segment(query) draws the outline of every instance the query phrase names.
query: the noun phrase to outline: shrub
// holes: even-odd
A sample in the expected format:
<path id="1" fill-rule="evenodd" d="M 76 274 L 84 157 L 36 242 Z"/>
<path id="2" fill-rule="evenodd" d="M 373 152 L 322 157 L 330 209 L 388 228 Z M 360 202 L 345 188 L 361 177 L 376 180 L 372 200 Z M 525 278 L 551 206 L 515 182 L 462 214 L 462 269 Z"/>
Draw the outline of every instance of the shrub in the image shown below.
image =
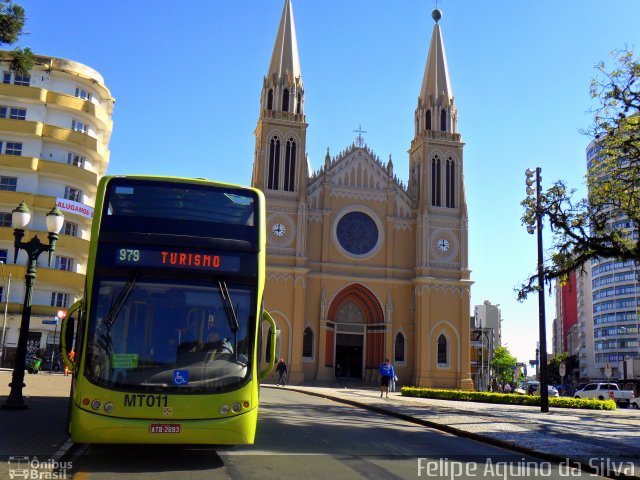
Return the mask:
<path id="1" fill-rule="evenodd" d="M 542 398 L 538 396 L 483 392 L 469 391 L 412 387 L 401 387 L 401 395 L 410 397 L 428 398 L 461 401 L 468 401 L 485 403 L 526 405 L 539 406 Z M 616 405 L 613 400 L 605 400 L 577 399 L 565 397 L 549 397 L 549 406 L 564 408 L 588 409 L 597 410 L 616 410 Z"/>

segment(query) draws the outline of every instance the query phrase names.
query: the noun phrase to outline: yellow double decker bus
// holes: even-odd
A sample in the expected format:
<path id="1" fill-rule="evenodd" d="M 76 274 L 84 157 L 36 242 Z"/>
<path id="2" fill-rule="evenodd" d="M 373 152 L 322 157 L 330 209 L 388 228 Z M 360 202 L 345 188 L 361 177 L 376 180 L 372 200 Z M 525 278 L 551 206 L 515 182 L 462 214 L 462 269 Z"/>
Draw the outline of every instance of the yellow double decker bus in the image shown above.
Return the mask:
<path id="1" fill-rule="evenodd" d="M 261 321 L 270 321 L 270 349 L 275 349 L 275 323 L 263 309 L 265 274 L 265 196 L 258 190 L 197 179 L 139 176 L 106 176 L 99 184 L 92 228 L 84 299 L 71 307 L 62 325 L 63 359 L 74 371 L 70 406 L 69 429 L 73 442 L 94 443 L 250 444 L 254 442 L 258 408 L 259 380 L 273 369 L 275 351 L 269 352 L 267 368 L 260 372 Z"/>

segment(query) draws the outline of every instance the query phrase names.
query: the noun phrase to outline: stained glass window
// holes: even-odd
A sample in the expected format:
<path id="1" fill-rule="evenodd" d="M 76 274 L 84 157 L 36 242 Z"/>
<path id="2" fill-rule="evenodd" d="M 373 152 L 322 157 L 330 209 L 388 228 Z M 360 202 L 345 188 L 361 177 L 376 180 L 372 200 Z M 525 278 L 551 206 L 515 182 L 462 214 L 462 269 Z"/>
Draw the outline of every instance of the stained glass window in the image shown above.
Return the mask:
<path id="1" fill-rule="evenodd" d="M 355 255 L 361 255 L 370 252 L 375 246 L 378 240 L 378 230 L 375 222 L 367 215 L 361 212 L 350 212 L 342 217 L 338 223 L 336 232 L 338 240 L 341 246 L 348 252 Z"/>

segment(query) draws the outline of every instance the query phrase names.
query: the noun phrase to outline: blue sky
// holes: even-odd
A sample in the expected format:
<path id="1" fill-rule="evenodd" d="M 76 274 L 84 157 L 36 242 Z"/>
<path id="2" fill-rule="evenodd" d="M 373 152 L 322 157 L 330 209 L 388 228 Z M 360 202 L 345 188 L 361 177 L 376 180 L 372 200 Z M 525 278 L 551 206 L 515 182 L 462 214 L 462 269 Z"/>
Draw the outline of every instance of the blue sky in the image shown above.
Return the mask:
<path id="1" fill-rule="evenodd" d="M 470 264 L 473 280 L 472 305 L 488 300 L 503 309 L 503 340 L 521 362 L 533 358 L 538 331 L 537 298 L 518 304 L 513 288 L 536 269 L 536 242 L 520 224 L 526 167 L 542 167 L 543 187 L 560 178 L 579 188 L 585 171 L 585 148 L 590 140 L 579 132 L 590 125 L 589 109 L 594 106 L 588 90 L 596 62 L 609 59 L 611 49 L 640 47 L 640 0 L 540 0 L 518 1 L 440 0 L 441 24 L 453 90 L 459 112 L 459 129 L 465 143 L 465 178 L 470 228 Z M 101 73 L 116 100 L 109 174 L 148 173 L 203 177 L 242 184 L 250 184 L 261 84 L 267 69 L 284 0 L 121 1 L 17 0 L 26 10 L 28 20 L 21 43 L 40 54 L 65 58 L 86 64 Z M 407 182 L 408 150 L 413 134 L 413 115 L 423 75 L 432 27 L 433 1 L 401 0 L 292 0 L 306 100 L 307 150 L 314 171 L 322 164 L 327 146 L 334 155 L 352 143 L 360 124 L 367 144 L 384 162 L 392 154 L 396 174 Z M 554 312 L 553 298 L 547 297 L 548 341 Z"/>

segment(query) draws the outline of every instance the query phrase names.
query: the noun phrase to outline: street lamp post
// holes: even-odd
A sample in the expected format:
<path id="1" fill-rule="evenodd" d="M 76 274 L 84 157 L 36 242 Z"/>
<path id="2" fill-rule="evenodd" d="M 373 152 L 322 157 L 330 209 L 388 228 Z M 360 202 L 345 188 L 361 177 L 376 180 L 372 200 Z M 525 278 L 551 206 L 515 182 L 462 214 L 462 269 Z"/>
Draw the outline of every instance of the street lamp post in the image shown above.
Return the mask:
<path id="1" fill-rule="evenodd" d="M 541 207 L 541 199 L 542 195 L 541 180 L 541 168 L 537 167 L 534 171 L 527 169 L 525 173 L 526 179 L 528 202 L 530 209 L 527 216 L 527 229 L 528 233 L 533 234 L 537 229 L 537 267 L 539 303 L 539 325 L 540 347 L 540 370 L 539 374 L 540 380 L 541 406 L 541 413 L 549 413 L 548 388 L 547 365 L 546 329 L 545 320 L 544 285 L 543 262 L 542 216 Z M 536 185 L 535 191 L 532 187 L 534 180 Z M 535 173 L 535 180 L 532 179 Z M 532 197 L 535 192 L 535 198 Z"/>
<path id="2" fill-rule="evenodd" d="M 63 215 L 56 205 L 46 216 L 46 222 L 49 244 L 43 244 L 36 235 L 27 242 L 21 241 L 25 234 L 24 230 L 32 217 L 24 201 L 12 212 L 12 223 L 14 230 L 15 243 L 14 262 L 16 262 L 19 250 L 24 249 L 28 256 L 25 278 L 25 286 L 26 286 L 19 337 L 16 352 L 16 358 L 12 378 L 10 394 L 1 408 L 6 409 L 25 409 L 29 405 L 24 401 L 22 390 L 24 386 L 24 373 L 26 364 L 27 344 L 29 329 L 33 289 L 37 275 L 37 259 L 41 253 L 49 252 L 48 265 L 50 266 L 56 242 L 64 221 Z"/>
<path id="3" fill-rule="evenodd" d="M 0 345 L 0 366 L 2 366 L 4 362 L 5 354 L 5 339 L 7 318 L 8 306 L 8 302 L 11 283 L 11 271 L 9 274 L 7 283 L 5 286 L 4 262 L 0 261 L 0 265 L 2 266 L 3 294 L 5 297 L 5 305 L 3 322 L 2 333 L 2 339 Z"/>

